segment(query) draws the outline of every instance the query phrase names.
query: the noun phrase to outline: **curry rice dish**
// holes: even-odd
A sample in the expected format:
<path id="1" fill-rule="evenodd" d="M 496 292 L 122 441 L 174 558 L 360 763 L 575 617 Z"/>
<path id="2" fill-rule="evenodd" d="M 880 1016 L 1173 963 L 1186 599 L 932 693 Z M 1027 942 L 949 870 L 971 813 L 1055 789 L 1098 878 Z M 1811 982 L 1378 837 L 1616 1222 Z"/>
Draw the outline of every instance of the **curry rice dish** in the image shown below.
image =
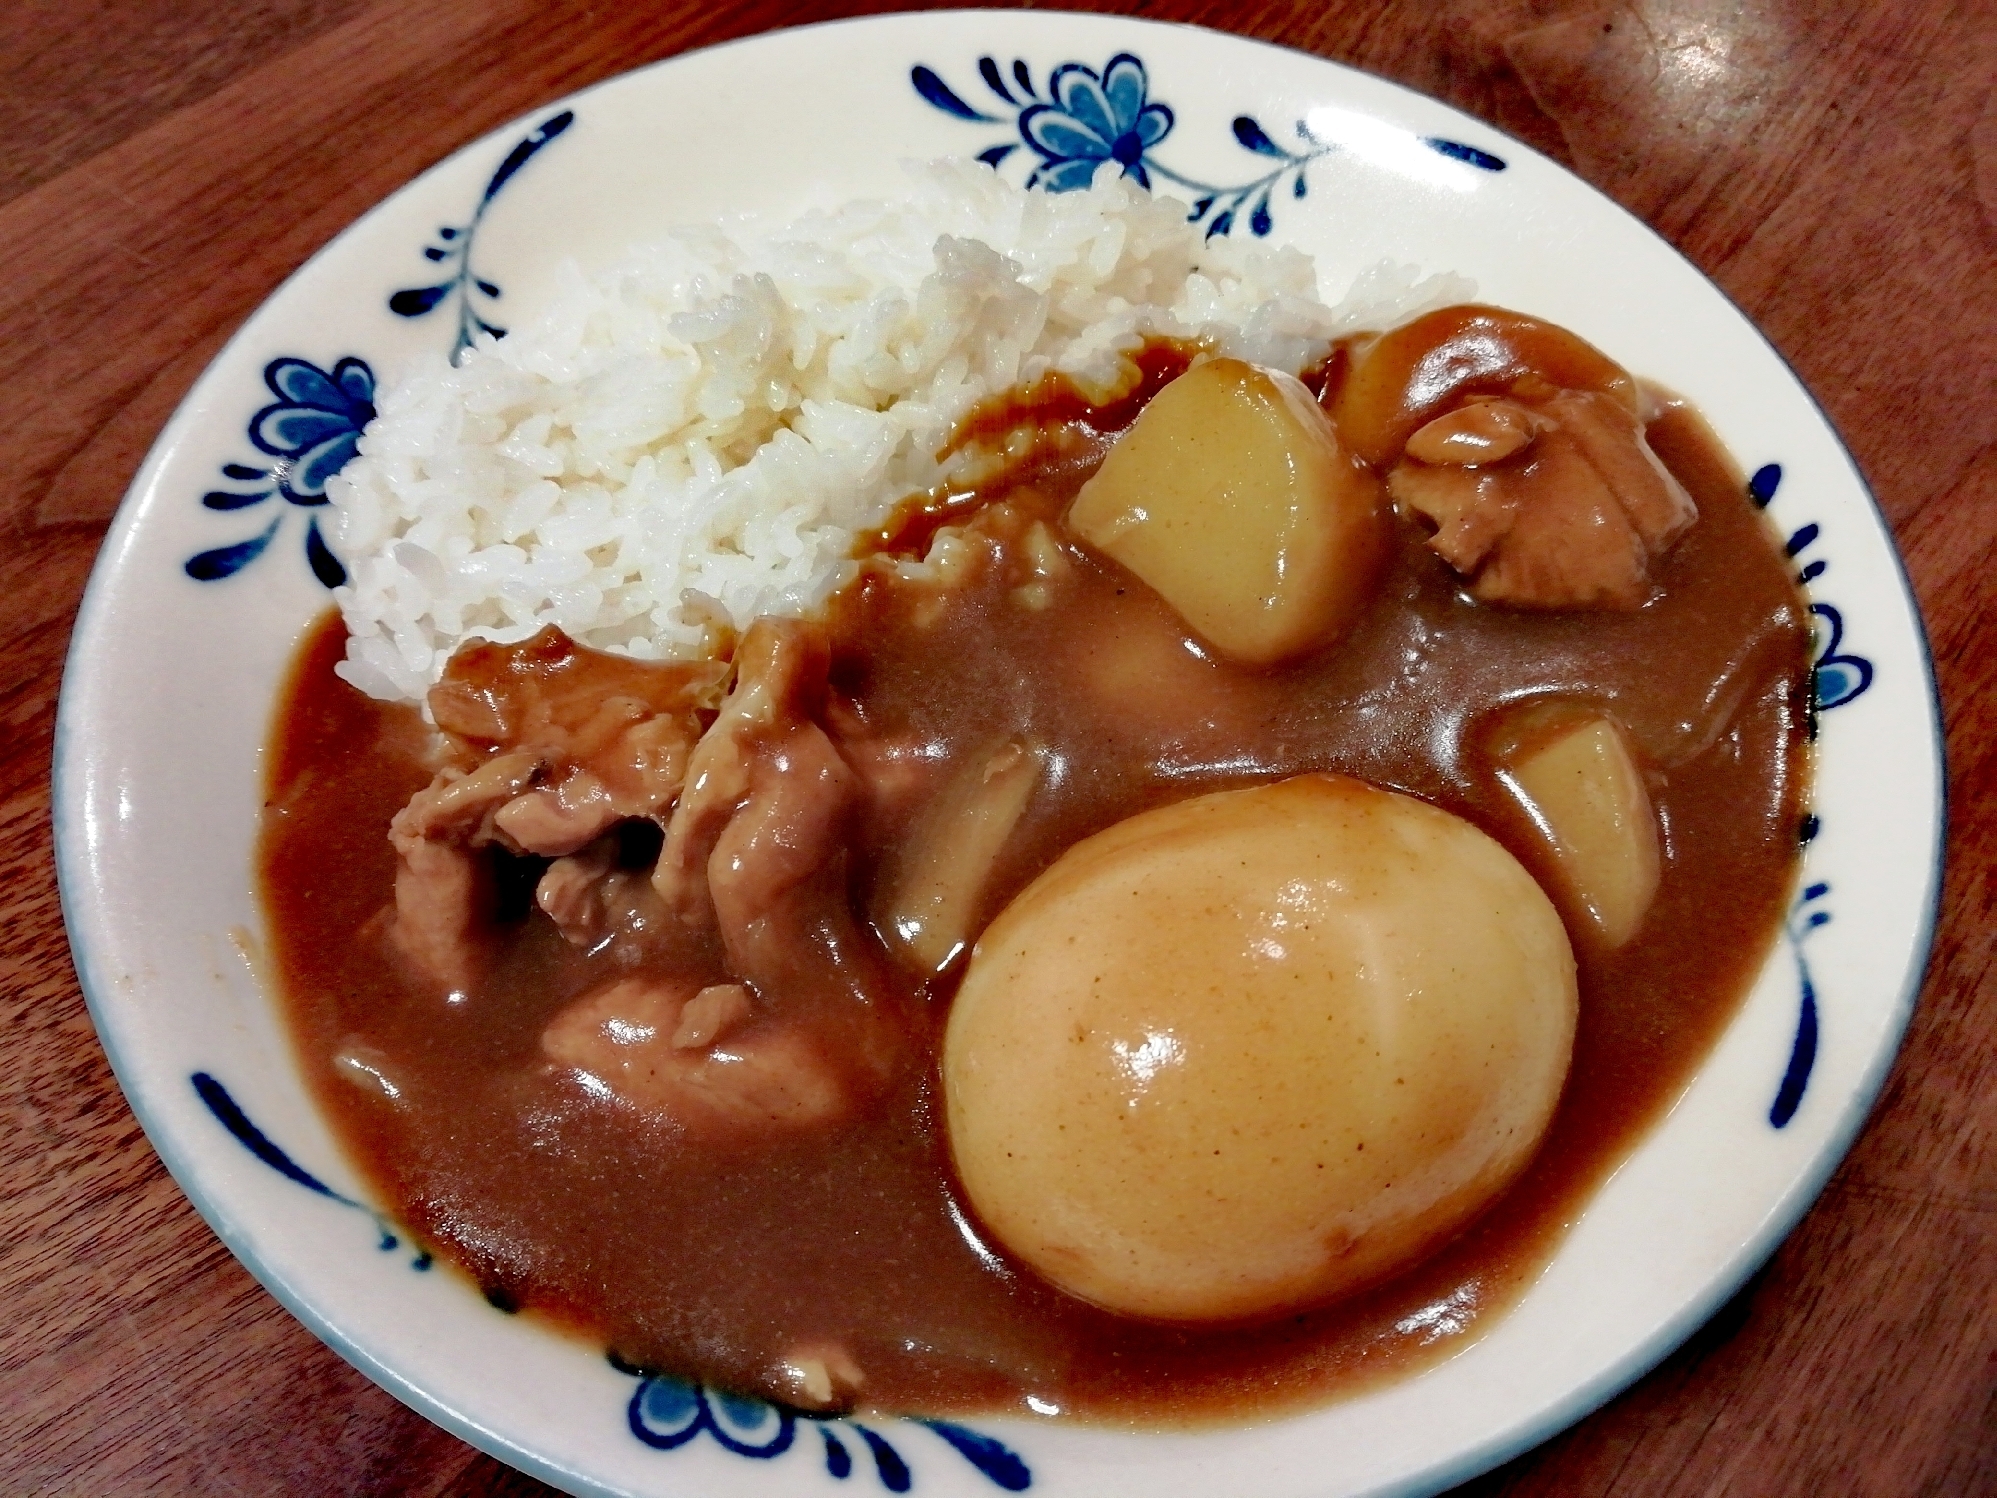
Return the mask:
<path id="1" fill-rule="evenodd" d="M 1051 375 L 975 410 L 954 439 L 999 454 L 977 485 L 914 497 L 858 543 L 855 575 L 809 616 L 715 627 L 705 656 L 649 662 L 582 648 L 559 631 L 461 645 L 419 710 L 366 697 L 336 676 L 347 633 L 330 617 L 304 641 L 276 722 L 260 867 L 283 992 L 310 1084 L 387 1208 L 502 1308 L 551 1320 L 627 1361 L 809 1408 L 944 1412 L 1035 1406 L 1107 1420 L 1207 1420 L 1306 1402 L 1420 1368 L 1472 1336 L 1521 1292 L 1600 1181 L 1676 1094 L 1734 1011 L 1768 949 L 1792 882 L 1806 782 L 1808 659 L 1804 604 L 1739 475 L 1697 415 L 1557 327 L 1469 305 L 1341 343 L 1305 378 L 1155 340 L 1110 398 Z"/>

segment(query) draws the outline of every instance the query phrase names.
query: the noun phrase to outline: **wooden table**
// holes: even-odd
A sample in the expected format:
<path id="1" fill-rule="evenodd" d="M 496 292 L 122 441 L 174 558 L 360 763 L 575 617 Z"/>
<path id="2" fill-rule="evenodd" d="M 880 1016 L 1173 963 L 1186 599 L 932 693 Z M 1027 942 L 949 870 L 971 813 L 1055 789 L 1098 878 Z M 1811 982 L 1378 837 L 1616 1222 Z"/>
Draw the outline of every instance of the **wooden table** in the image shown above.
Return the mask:
<path id="1" fill-rule="evenodd" d="M 0 993 L 9 1052 L 0 1087 L 0 1491 L 30 1493 L 520 1493 L 548 1491 L 432 1427 L 339 1361 L 259 1289 L 202 1224 L 163 1171 L 116 1088 L 78 995 L 51 867 L 48 770 L 58 680 L 73 613 L 104 527 L 159 426 L 226 337 L 288 272 L 374 201 L 458 145 L 543 101 L 624 69 L 720 39 L 871 9 L 837 4 L 708 6 L 673 0 L 17 0 L 0 11 L 0 817 Z M 1681 1352 L 1602 1412 L 1468 1489 L 1481 1494 L 1960 1494 L 1997 1492 L 1997 987 L 1991 983 L 1997 838 L 1997 638 L 1984 621 L 1997 548 L 1997 21 L 1987 0 L 1247 0 L 1167 0 L 1106 8 L 1220 25 L 1371 69 L 1443 97 L 1551 153 L 1649 221 L 1721 284 L 1787 356 L 1844 433 L 1897 535 L 1930 629 L 1950 735 L 1951 847 L 1942 923 L 1920 1009 L 1875 1116 L 1821 1201 L 1758 1278 Z"/>

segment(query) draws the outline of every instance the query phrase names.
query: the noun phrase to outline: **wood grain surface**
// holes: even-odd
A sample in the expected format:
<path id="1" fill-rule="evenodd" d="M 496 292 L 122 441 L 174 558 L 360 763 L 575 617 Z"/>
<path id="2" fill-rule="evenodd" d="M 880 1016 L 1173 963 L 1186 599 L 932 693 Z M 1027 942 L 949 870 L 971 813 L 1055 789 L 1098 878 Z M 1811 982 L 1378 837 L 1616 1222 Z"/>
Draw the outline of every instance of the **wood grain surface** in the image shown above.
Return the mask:
<path id="1" fill-rule="evenodd" d="M 52 875 L 48 772 L 57 688 L 74 610 L 105 526 L 159 426 L 224 339 L 299 262 L 377 199 L 472 137 L 576 87 L 689 47 L 872 7 L 629 0 L 15 0 L 0 9 L 0 891 L 0 993 L 7 1051 L 0 1090 L 0 1492 L 70 1494 L 523 1494 L 549 1491 L 433 1428 L 339 1361 L 252 1282 L 179 1196 L 125 1105 L 94 1037 L 68 956 Z M 1997 1494 L 1997 991 L 1992 982 L 1997 690 L 1990 584 L 1997 543 L 1997 12 L 1984 0 L 1168 0 L 1103 8 L 1224 27 L 1351 63 L 1438 95 L 1554 155 L 1658 228 L 1757 320 L 1832 415 L 1892 523 L 1928 623 L 1948 726 L 1951 844 L 1941 927 L 1918 1013 L 1875 1115 L 1822 1199 L 1759 1277 L 1682 1351 L 1590 1419 L 1465 1490 L 1478 1494 Z"/>

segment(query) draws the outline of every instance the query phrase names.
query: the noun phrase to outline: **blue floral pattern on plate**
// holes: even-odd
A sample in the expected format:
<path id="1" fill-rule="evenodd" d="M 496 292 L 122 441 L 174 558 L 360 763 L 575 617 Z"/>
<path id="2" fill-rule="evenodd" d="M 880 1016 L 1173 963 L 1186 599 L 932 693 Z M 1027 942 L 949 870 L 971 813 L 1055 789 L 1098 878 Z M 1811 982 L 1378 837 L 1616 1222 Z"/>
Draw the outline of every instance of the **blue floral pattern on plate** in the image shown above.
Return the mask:
<path id="1" fill-rule="evenodd" d="M 361 433 L 374 416 L 375 377 L 366 361 L 350 355 L 326 371 L 303 359 L 283 356 L 267 363 L 263 379 L 276 399 L 258 410 L 247 423 L 247 440 L 272 461 L 262 466 L 231 462 L 221 466 L 222 477 L 239 488 L 210 490 L 201 501 L 211 511 L 233 512 L 256 507 L 277 496 L 292 506 L 311 509 L 326 505 L 326 483 L 354 457 Z M 234 575 L 268 549 L 286 514 L 281 510 L 255 536 L 196 554 L 182 565 L 186 574 L 198 581 L 213 582 Z M 304 541 L 306 555 L 314 575 L 329 589 L 347 581 L 345 569 L 326 544 L 315 515 L 308 517 Z"/>
<path id="2" fill-rule="evenodd" d="M 1175 171 L 1151 154 L 1174 128 L 1175 115 L 1170 106 L 1150 98 L 1146 65 L 1132 53 L 1117 53 L 1099 70 L 1079 62 L 1065 62 L 1050 70 L 1044 89 L 1036 86 L 1029 65 L 1016 58 L 1008 76 L 989 54 L 978 59 L 977 69 L 1000 114 L 973 107 L 933 69 L 920 63 L 910 70 L 911 86 L 933 107 L 970 123 L 1005 124 L 1009 114 L 1020 139 L 980 150 L 977 158 L 998 169 L 1022 144 L 1039 159 L 1024 182 L 1058 193 L 1088 187 L 1098 169 L 1111 162 L 1148 191 L 1155 176 L 1193 194 L 1188 221 L 1206 224 L 1208 237 L 1229 235 L 1245 208 L 1251 233 L 1264 238 L 1274 229 L 1272 196 L 1287 180 L 1292 198 L 1307 196 L 1307 166 L 1338 148 L 1298 120 L 1294 127 L 1298 145 L 1280 146 L 1251 115 L 1236 116 L 1231 126 L 1238 145 L 1275 163 L 1255 178 L 1230 185 L 1206 182 Z M 1417 137 L 1423 145 L 1450 159 L 1491 172 L 1505 171 L 1507 162 L 1482 148 L 1439 137 Z"/>
<path id="3" fill-rule="evenodd" d="M 477 233 L 492 202 L 528 162 L 574 123 L 574 111 L 564 110 L 546 118 L 511 148 L 494 172 L 466 224 L 439 226 L 436 243 L 424 247 L 423 257 L 452 272 L 443 282 L 395 291 L 387 300 L 390 310 L 405 318 L 423 317 L 451 298 L 457 313 L 452 362 L 457 363 L 479 334 L 502 338 L 506 329 L 486 320 L 474 295 L 485 302 L 496 301 L 503 295 L 500 285 L 476 273 L 473 261 Z"/>
<path id="4" fill-rule="evenodd" d="M 377 1247 L 383 1252 L 392 1252 L 401 1246 L 401 1240 L 387 1218 L 331 1187 L 300 1165 L 253 1123 L 221 1082 L 206 1072 L 195 1072 L 189 1079 L 196 1095 L 221 1126 L 258 1160 L 289 1180 L 321 1196 L 367 1215 L 374 1222 L 378 1235 Z M 412 1246 L 411 1268 L 425 1272 L 433 1266 L 433 1256 L 421 1248 Z"/>
<path id="5" fill-rule="evenodd" d="M 1771 1126 L 1781 1130 L 1791 1121 L 1800 1105 L 1812 1071 L 1817 1052 L 1819 1020 L 1815 991 L 1803 944 L 1808 935 L 1831 920 L 1830 912 L 1817 905 L 1830 892 L 1829 884 L 1819 881 L 1806 886 L 1784 923 L 1784 933 L 1796 965 L 1799 989 L 1799 1019 L 1789 1059 L 1767 1117 Z M 1814 821 L 1805 828 L 1814 837 Z"/>
<path id="6" fill-rule="evenodd" d="M 892 1494 L 912 1491 L 914 1472 L 897 1448 L 875 1429 L 849 1416 L 827 1416 L 743 1396 L 707 1389 L 704 1385 L 637 1368 L 613 1358 L 613 1366 L 640 1380 L 627 1409 L 631 1432 L 645 1444 L 664 1450 L 677 1449 L 704 1433 L 735 1455 L 766 1461 L 793 1450 L 801 1422 L 817 1427 L 827 1472 L 836 1479 L 847 1479 L 856 1469 L 849 1442 L 854 1440 L 870 1454 L 880 1486 Z M 1019 1492 L 1031 1487 L 1032 1475 L 1026 1463 L 1005 1444 L 952 1421 L 916 1418 L 901 1423 L 933 1431 L 1002 1491 Z"/>
<path id="7" fill-rule="evenodd" d="M 375 375 L 365 360 L 349 355 L 325 371 L 303 359 L 286 356 L 268 363 L 264 380 L 278 400 L 258 411 L 248 422 L 248 440 L 275 461 L 264 468 L 228 462 L 220 470 L 227 481 L 258 488 L 210 491 L 202 499 L 209 509 L 232 511 L 252 507 L 278 494 L 296 506 L 315 507 L 326 504 L 326 483 L 357 455 L 359 437 L 374 414 Z M 548 117 L 513 145 L 492 174 L 467 224 L 441 226 L 437 244 L 424 247 L 424 257 L 451 271 L 443 282 L 396 291 L 387 299 L 390 310 L 405 318 L 423 317 L 450 299 L 457 313 L 451 357 L 455 364 L 479 334 L 502 338 L 507 330 L 485 318 L 480 305 L 501 298 L 501 286 L 475 272 L 473 258 L 477 232 L 491 203 L 526 164 L 574 123 L 574 111 L 564 110 Z M 198 581 L 213 582 L 235 575 L 265 552 L 281 527 L 282 513 L 251 537 L 197 554 L 184 564 L 186 574 Z M 308 522 L 305 538 L 306 557 L 315 576 L 330 590 L 348 582 L 346 570 L 326 542 L 314 516 Z"/>
<path id="8" fill-rule="evenodd" d="M 1831 920 L 1831 913 L 1819 904 L 1830 892 L 1829 884 L 1816 881 L 1805 888 L 1783 929 L 1796 964 L 1799 990 L 1799 1015 L 1789 1059 L 1767 1117 L 1772 1127 L 1782 1129 L 1793 1119 L 1807 1088 L 1818 1050 L 1819 1018 L 1813 981 L 1803 949 L 1804 937 Z M 1813 629 L 1813 655 L 1810 700 L 1812 738 L 1817 732 L 1817 716 L 1855 700 L 1871 686 L 1874 673 L 1870 660 L 1841 650 L 1845 625 L 1841 613 L 1829 603 L 1812 600 L 1809 605 Z M 1748 481 L 1748 494 L 1757 507 L 1766 510 L 1780 490 L 1784 472 L 1778 463 L 1768 463 L 1758 468 Z M 1809 521 L 1790 533 L 1784 544 L 1785 555 L 1795 561 L 1822 538 L 1821 526 Z M 1830 568 L 1826 558 L 1803 561 L 1796 573 L 1797 585 L 1805 591 Z M 1821 833 L 1821 820 L 1812 813 L 1804 818 L 1801 840 L 1806 847 Z"/>

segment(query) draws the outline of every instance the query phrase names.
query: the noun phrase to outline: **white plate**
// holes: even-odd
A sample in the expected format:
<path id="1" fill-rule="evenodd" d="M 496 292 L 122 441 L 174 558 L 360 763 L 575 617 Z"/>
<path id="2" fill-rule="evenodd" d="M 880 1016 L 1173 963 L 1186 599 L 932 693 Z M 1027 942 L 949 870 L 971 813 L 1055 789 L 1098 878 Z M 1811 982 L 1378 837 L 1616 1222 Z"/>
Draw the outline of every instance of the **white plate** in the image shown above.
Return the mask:
<path id="1" fill-rule="evenodd" d="M 576 1493 L 750 1495 L 867 1490 L 1148 1498 L 1423 1493 L 1461 1480 L 1554 1433 L 1642 1373 L 1727 1297 L 1791 1228 L 1852 1139 L 1885 1073 L 1915 998 L 1936 900 L 1941 795 L 1935 700 L 1918 621 L 1882 521 L 1833 431 L 1775 352 L 1717 290 L 1648 229 L 1554 164 L 1473 119 L 1392 85 L 1304 55 L 1191 29 L 1075 14 L 960 13 L 877 18 L 773 35 L 668 61 L 549 106 L 444 161 L 345 231 L 268 301 L 201 378 L 138 474 L 101 554 L 75 633 L 57 731 L 57 840 L 65 912 L 91 1012 L 131 1103 L 180 1185 L 241 1260 L 322 1338 L 401 1398 L 484 1449 Z M 903 158 L 993 152 L 1016 180 L 1037 167 L 1057 186 L 1087 171 L 1023 144 L 1021 119 L 1075 63 L 1100 75 L 1121 54 L 1136 59 L 1171 128 L 1141 149 L 1153 187 L 1209 201 L 1203 222 L 1308 248 L 1329 290 L 1383 256 L 1473 275 L 1483 299 L 1552 318 L 1699 404 L 1756 482 L 1809 585 L 1819 626 L 1818 830 L 1785 940 L 1685 1095 L 1605 1186 L 1515 1311 L 1431 1371 L 1384 1390 L 1254 1428 L 1146 1436 L 1031 1420 L 824 1422 L 617 1372 L 597 1353 L 500 1314 L 383 1229 L 305 1092 L 262 982 L 250 856 L 273 693 L 294 643 L 328 596 L 313 570 L 313 498 L 345 451 L 366 385 L 472 324 L 517 322 L 547 293 L 562 259 L 593 266 L 673 222 L 897 192 Z"/>

